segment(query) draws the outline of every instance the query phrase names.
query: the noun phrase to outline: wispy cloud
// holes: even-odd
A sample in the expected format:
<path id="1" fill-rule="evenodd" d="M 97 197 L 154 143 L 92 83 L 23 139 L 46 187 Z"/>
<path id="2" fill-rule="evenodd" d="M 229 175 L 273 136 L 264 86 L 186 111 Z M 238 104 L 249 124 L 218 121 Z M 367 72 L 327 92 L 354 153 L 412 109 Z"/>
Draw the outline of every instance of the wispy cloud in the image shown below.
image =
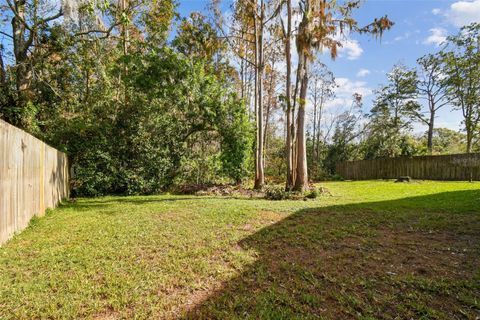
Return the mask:
<path id="1" fill-rule="evenodd" d="M 427 45 L 433 45 L 431 44 L 438 46 L 443 43 L 446 39 L 447 35 L 447 30 L 439 27 L 435 28 L 430 29 L 430 36 L 429 36 L 422 42 Z"/>
<path id="2" fill-rule="evenodd" d="M 449 23 L 457 27 L 461 27 L 469 24 L 475 22 L 480 22 L 480 0 L 460 0 L 452 3 L 448 9 L 444 10 L 438 8 L 434 8 L 431 13 L 435 15 L 440 15 L 444 16 Z"/>
<path id="3" fill-rule="evenodd" d="M 348 39 L 348 38 L 342 42 L 342 46 L 339 51 L 341 55 L 342 53 L 346 54 L 348 60 L 355 60 L 359 58 L 363 53 L 363 51 L 364 51 L 360 45 L 360 43 L 356 40 Z"/>
<path id="4" fill-rule="evenodd" d="M 480 0 L 476 0 L 472 1 L 459 1 L 452 4 L 450 8 L 449 12 L 447 12 L 447 16 L 451 22 L 455 25 L 459 27 L 469 24 L 473 22 L 480 22 Z"/>
<path id="5" fill-rule="evenodd" d="M 355 81 L 348 78 L 341 77 L 335 79 L 338 86 L 335 90 L 335 98 L 332 100 L 327 102 L 326 105 L 327 109 L 340 112 L 350 107 L 352 103 L 352 97 L 354 93 L 361 94 L 364 98 L 371 95 L 373 91 L 368 85 L 366 81 Z"/>
<path id="6" fill-rule="evenodd" d="M 361 69 L 357 72 L 356 76 L 360 78 L 362 77 L 366 77 L 367 75 L 371 74 L 371 71 L 367 69 Z"/>

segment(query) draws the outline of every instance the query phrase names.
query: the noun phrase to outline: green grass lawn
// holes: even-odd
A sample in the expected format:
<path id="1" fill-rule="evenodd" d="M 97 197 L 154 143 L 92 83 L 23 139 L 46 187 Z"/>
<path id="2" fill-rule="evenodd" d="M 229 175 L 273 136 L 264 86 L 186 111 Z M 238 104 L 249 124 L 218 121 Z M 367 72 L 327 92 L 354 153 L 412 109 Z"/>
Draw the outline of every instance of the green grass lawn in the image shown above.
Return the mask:
<path id="1" fill-rule="evenodd" d="M 332 193 L 309 201 L 268 201 L 264 200 L 185 196 L 115 197 L 84 199 L 61 206 L 43 218 L 34 220 L 29 228 L 0 248 L 0 319 L 133 319 L 248 319 L 478 319 L 480 315 L 480 183 L 442 182 L 419 182 L 407 184 L 379 181 L 322 183 Z"/>

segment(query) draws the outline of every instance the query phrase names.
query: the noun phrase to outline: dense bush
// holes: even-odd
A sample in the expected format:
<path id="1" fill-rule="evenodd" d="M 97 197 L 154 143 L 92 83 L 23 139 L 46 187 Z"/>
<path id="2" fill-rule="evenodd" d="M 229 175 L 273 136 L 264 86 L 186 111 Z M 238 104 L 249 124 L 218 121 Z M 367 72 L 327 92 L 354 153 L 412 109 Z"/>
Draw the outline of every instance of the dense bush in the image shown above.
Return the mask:
<path id="1" fill-rule="evenodd" d="M 269 200 L 284 200 L 289 198 L 290 196 L 290 192 L 286 191 L 284 187 L 276 186 L 267 186 L 265 189 L 265 198 Z"/>
<path id="2" fill-rule="evenodd" d="M 47 138 L 69 154 L 73 168 L 74 192 L 79 195 L 94 196 L 113 193 L 120 194 L 151 194 L 167 189 L 174 183 L 241 182 L 250 172 L 250 151 L 252 147 L 252 127 L 242 101 L 238 98 L 224 76 L 207 74 L 202 60 L 195 62 L 166 47 L 147 54 L 141 53 L 130 56 L 127 62 L 129 73 L 122 83 L 125 104 L 119 107 L 108 86 L 104 86 L 105 92 L 98 88 L 98 96 L 90 102 L 89 109 L 78 112 L 70 119 L 63 118 L 60 129 L 52 130 Z M 111 72 L 110 78 L 123 71 L 113 68 L 104 72 Z"/>
<path id="3" fill-rule="evenodd" d="M 286 191 L 284 187 L 278 186 L 272 185 L 274 186 L 267 186 L 265 189 L 265 198 L 269 200 L 296 200 L 315 199 L 319 197 L 321 193 L 317 188 L 313 188 L 304 192 Z"/>
<path id="4" fill-rule="evenodd" d="M 318 197 L 320 194 L 320 192 L 315 188 L 311 190 L 307 192 L 306 191 L 305 197 L 309 199 L 314 199 L 318 198 Z"/>

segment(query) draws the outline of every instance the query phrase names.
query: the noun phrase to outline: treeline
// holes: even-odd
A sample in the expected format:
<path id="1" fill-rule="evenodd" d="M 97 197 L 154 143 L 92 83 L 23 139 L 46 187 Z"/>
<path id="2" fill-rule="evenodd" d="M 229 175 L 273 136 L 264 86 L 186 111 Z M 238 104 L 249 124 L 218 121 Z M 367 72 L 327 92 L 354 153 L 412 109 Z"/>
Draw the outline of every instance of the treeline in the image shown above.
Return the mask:
<path id="1" fill-rule="evenodd" d="M 434 154 L 470 153 L 479 151 L 480 117 L 480 24 L 473 24 L 462 28 L 457 35 L 448 37 L 441 50 L 434 54 L 428 54 L 418 59 L 416 68 L 410 68 L 398 63 L 387 75 L 388 82 L 374 92 L 373 108 L 366 115 L 362 111 L 362 96 L 353 94 L 351 107 L 339 114 L 330 115 L 329 119 L 322 119 L 327 101 L 334 98 L 335 79 L 321 63 L 313 80 L 316 85 L 312 88 L 311 97 L 313 107 L 311 147 L 310 155 L 314 177 L 318 179 L 330 176 L 335 174 L 335 164 L 340 161 Z M 435 126 L 440 109 L 451 112 L 459 112 L 462 116 L 463 133 Z M 425 134 L 413 134 L 414 124 L 427 128 Z"/>
<path id="2" fill-rule="evenodd" d="M 173 0 L 119 0 L 115 1 L 65 0 L 59 5 L 41 1 L 5 0 L 1 14 L 10 25 L 1 33 L 11 41 L 1 49 L 1 116 L 8 121 L 33 133 L 70 154 L 75 174 L 75 189 L 79 194 L 94 195 L 110 193 L 154 193 L 176 184 L 220 180 L 240 182 L 249 176 L 249 169 L 254 168 L 256 188 L 261 189 L 265 182 L 264 150 L 270 114 L 280 101 L 285 105 L 287 136 L 286 149 L 286 187 L 301 190 L 308 186 L 305 111 L 310 73 L 309 67 L 319 49 L 330 50 L 333 58 L 341 42 L 336 37 L 352 32 L 380 35 L 393 24 L 385 16 L 365 26 L 358 26 L 351 13 L 361 5 L 356 1 L 339 4 L 333 1 L 302 0 L 293 8 L 291 1 L 239 0 L 232 4 L 233 18 L 228 21 L 223 20 L 218 1 L 213 0 L 207 17 L 197 13 L 179 20 Z M 287 71 L 282 92 L 278 94 L 280 76 L 275 64 L 286 65 Z M 294 40 L 299 61 L 293 78 L 291 45 Z M 174 20 L 178 21 L 173 40 L 167 41 Z M 293 20 L 294 13 L 301 18 Z"/>
<path id="3" fill-rule="evenodd" d="M 433 152 L 452 133 L 436 129 L 430 113 L 426 112 L 417 101 L 421 96 L 434 103 L 433 112 L 446 105 L 462 109 L 465 115 L 466 143 L 469 151 L 475 150 L 478 121 L 478 84 L 470 82 L 479 66 L 472 63 L 479 57 L 471 47 L 478 46 L 478 27 L 474 25 L 449 40 L 449 49 L 430 58 L 438 62 L 439 69 L 431 70 L 434 63 L 425 60 L 425 68 L 418 72 L 398 66 L 389 75 L 389 83 L 378 91 L 374 107 L 369 115 L 362 114 L 363 97 L 356 94 L 344 112 L 327 117 L 325 106 L 334 95 L 335 78 L 318 59 L 325 50 L 335 59 L 344 39 L 354 33 L 379 37 L 394 24 L 385 15 L 361 27 L 354 18 L 355 10 L 362 6 L 359 1 L 340 2 L 321 0 L 236 0 L 231 6 L 231 15 L 226 19 L 222 13 L 220 0 L 213 0 L 205 14 L 193 13 L 188 17 L 178 17 L 175 0 L 65 0 L 56 5 L 49 1 L 4 0 L 6 5 L 0 7 L 4 23 L 1 33 L 3 40 L 0 50 L 0 117 L 21 127 L 69 154 L 74 172 L 74 192 L 83 195 L 155 193 L 182 184 L 240 183 L 253 177 L 255 188 L 263 188 L 266 176 L 279 179 L 286 189 L 305 190 L 310 179 L 335 174 L 332 170 L 336 161 L 415 153 L 421 142 L 410 135 L 411 122 L 416 118 L 432 127 L 424 149 Z M 313 104 L 313 115 L 307 114 Z"/>
<path id="4" fill-rule="evenodd" d="M 1 117 L 43 139 L 52 145 L 68 153 L 74 171 L 73 188 L 78 195 L 99 195 L 112 193 L 133 194 L 154 193 L 182 183 L 200 183 L 214 179 L 238 182 L 249 175 L 254 131 L 243 100 L 237 92 L 236 72 L 228 58 L 225 44 L 201 15 L 180 21 L 176 35 L 172 41 L 168 41 L 169 33 L 177 16 L 175 2 L 170 0 L 63 1 L 61 6 L 52 6 L 52 2 L 11 0 L 1 7 L 1 16 L 12 23 L 1 31 L 8 40 L 2 48 L 0 110 Z"/>

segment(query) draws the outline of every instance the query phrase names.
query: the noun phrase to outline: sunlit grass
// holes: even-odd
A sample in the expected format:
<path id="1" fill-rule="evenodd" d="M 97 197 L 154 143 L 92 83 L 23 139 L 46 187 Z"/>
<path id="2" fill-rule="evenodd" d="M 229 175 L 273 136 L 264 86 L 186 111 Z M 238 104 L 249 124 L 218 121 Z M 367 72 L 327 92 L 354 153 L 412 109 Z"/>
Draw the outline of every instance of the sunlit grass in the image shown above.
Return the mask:
<path id="1" fill-rule="evenodd" d="M 392 317 L 396 314 L 403 318 L 446 318 L 463 314 L 473 319 L 480 311 L 479 241 L 480 237 L 480 184 L 457 182 L 420 182 L 397 184 L 389 181 L 323 183 L 332 193 L 312 201 L 268 201 L 264 200 L 185 196 L 113 197 L 82 199 L 66 204 L 31 223 L 29 228 L 0 248 L 0 319 L 65 318 L 92 318 L 96 319 L 201 317 L 206 318 L 333 318 L 337 315 L 356 318 Z M 408 260 L 397 260 L 398 255 L 413 256 Z"/>

